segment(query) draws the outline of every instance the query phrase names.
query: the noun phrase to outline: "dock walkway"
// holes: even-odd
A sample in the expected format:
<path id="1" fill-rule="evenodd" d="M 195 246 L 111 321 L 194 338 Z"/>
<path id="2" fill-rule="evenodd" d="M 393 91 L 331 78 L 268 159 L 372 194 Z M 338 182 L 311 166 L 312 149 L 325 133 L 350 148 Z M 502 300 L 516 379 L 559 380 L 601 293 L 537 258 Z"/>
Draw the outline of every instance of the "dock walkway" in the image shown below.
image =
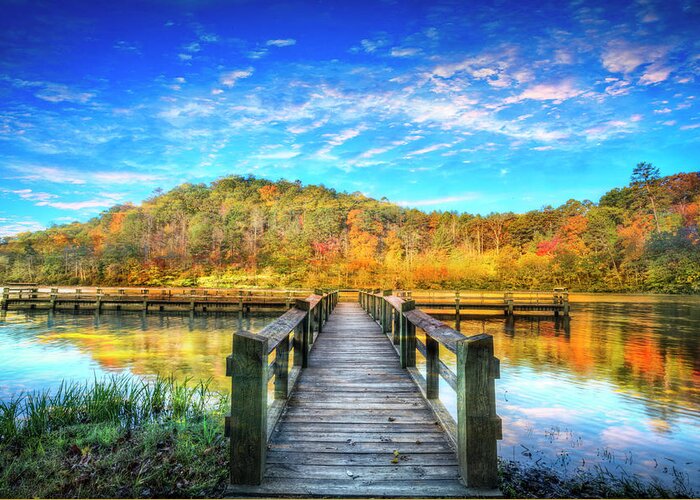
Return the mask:
<path id="1" fill-rule="evenodd" d="M 263 480 L 260 485 L 232 485 L 228 494 L 235 496 L 281 496 L 402 497 L 461 497 L 498 495 L 498 491 L 469 489 L 461 482 L 458 458 L 444 430 L 408 372 L 401 368 L 399 356 L 380 326 L 355 302 L 340 302 L 329 317 L 309 354 L 308 365 L 304 368 L 270 437 Z"/>

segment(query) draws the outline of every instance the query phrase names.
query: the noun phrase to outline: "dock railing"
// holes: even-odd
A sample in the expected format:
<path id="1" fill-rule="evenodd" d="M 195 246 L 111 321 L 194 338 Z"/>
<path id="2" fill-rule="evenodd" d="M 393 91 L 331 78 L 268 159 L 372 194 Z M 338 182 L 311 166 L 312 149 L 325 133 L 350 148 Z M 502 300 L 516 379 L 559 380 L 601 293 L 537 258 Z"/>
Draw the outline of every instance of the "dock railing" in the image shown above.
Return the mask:
<path id="1" fill-rule="evenodd" d="M 105 306 L 136 308 L 140 310 L 163 310 L 163 306 L 178 305 L 194 310 L 196 306 L 202 307 L 211 306 L 236 306 L 240 309 L 258 305 L 278 305 L 289 308 L 296 299 L 308 296 L 311 290 L 231 289 L 198 288 L 122 287 L 69 287 L 39 286 L 35 284 L 0 284 L 0 308 L 7 309 L 12 306 L 21 308 L 54 309 L 58 307 L 65 309 L 87 309 L 100 311 Z"/>
<path id="2" fill-rule="evenodd" d="M 497 440 L 502 438 L 501 420 L 496 413 L 495 396 L 495 379 L 500 377 L 500 361 L 494 357 L 493 336 L 482 334 L 468 337 L 416 308 L 415 301 L 405 296 L 393 295 L 391 290 L 364 290 L 359 293 L 360 304 L 381 327 L 383 332 L 391 339 L 399 354 L 401 366 L 409 372 L 438 418 L 453 444 L 457 453 L 462 477 L 468 487 L 493 488 L 497 486 Z M 440 400 L 440 376 L 457 394 L 457 419 L 455 420 Z M 441 347 L 456 355 L 456 371 L 452 371 L 440 357 Z M 426 359 L 426 377 L 416 367 L 416 351 L 421 352 Z M 416 327 L 425 331 L 425 343 L 416 337 Z"/>
<path id="3" fill-rule="evenodd" d="M 322 331 L 323 325 L 338 302 L 338 292 L 318 289 L 306 299 L 296 299 L 294 306 L 256 334 L 244 331 L 234 333 L 232 354 L 226 359 L 226 374 L 232 377 L 231 413 L 226 419 L 226 435 L 230 437 L 230 483 L 254 485 L 261 483 L 264 474 L 268 441 L 300 373 L 307 366 L 309 353 L 317 335 Z M 274 377 L 274 391 L 272 401 L 268 399 L 268 384 Z M 270 363 L 269 358 L 274 351 L 274 358 Z M 290 353 L 294 354 L 290 364 Z"/>

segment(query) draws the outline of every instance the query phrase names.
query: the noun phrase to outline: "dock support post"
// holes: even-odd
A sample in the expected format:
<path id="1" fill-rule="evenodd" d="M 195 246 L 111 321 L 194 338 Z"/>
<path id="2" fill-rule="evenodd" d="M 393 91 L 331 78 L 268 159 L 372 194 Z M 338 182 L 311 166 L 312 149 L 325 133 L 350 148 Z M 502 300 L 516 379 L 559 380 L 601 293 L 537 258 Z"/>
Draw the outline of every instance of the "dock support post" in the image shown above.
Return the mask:
<path id="1" fill-rule="evenodd" d="M 308 367 L 308 360 L 310 347 L 313 342 L 313 323 L 312 312 L 310 309 L 310 303 L 303 299 L 296 299 L 295 307 L 307 313 L 301 323 L 301 358 L 300 360 L 302 369 Z"/>
<path id="2" fill-rule="evenodd" d="M 392 340 L 394 345 L 400 345 L 400 337 L 402 317 L 400 311 L 396 310 L 392 307 L 393 315 L 393 336 Z"/>
<path id="3" fill-rule="evenodd" d="M 462 477 L 468 487 L 487 488 L 497 488 L 497 440 L 501 438 L 501 422 L 496 413 L 495 400 L 495 378 L 499 378 L 499 362 L 493 355 L 493 336 L 481 334 L 457 342 L 457 453 Z"/>
<path id="4" fill-rule="evenodd" d="M 504 299 L 506 304 L 506 316 L 512 316 L 514 312 L 514 302 L 513 298 L 512 293 L 506 291 Z"/>
<path id="5" fill-rule="evenodd" d="M 426 397 L 429 399 L 439 399 L 439 368 L 439 343 L 427 334 L 426 336 L 425 341 L 426 347 Z"/>
<path id="6" fill-rule="evenodd" d="M 415 301 L 410 300 L 402 303 L 401 311 L 402 315 L 400 338 L 400 360 L 402 368 L 415 367 L 416 363 L 416 347 L 415 326 L 403 316 L 403 313 L 411 311 L 415 309 Z"/>
<path id="7" fill-rule="evenodd" d="M 3 310 L 7 310 L 8 308 L 9 292 L 9 288 L 5 287 L 3 287 L 2 292 L 2 299 L 0 302 L 0 308 Z"/>
<path id="8" fill-rule="evenodd" d="M 386 300 L 382 298 L 381 300 L 382 304 L 382 332 L 386 334 L 391 332 L 391 306 Z M 383 290 L 382 295 L 384 297 L 390 296 L 393 294 L 393 290 Z"/>
<path id="9" fill-rule="evenodd" d="M 289 343 L 288 336 L 284 339 L 278 345 L 275 350 L 275 362 L 274 369 L 275 373 L 274 392 L 274 398 L 277 400 L 286 400 L 288 396 L 288 383 Z"/>
<path id="10" fill-rule="evenodd" d="M 266 339 L 245 331 L 234 333 L 231 365 L 232 383 L 230 429 L 230 480 L 232 484 L 241 484 L 256 485 L 262 482 L 265 468 L 267 444 L 267 397 L 268 343 Z"/>
<path id="11" fill-rule="evenodd" d="M 461 327 L 461 323 L 460 302 L 460 291 L 456 292 L 455 303 L 455 329 L 460 332 Z"/>
<path id="12" fill-rule="evenodd" d="M 321 296 L 321 298 L 316 308 L 316 314 L 318 327 L 317 329 L 319 334 L 322 333 L 323 323 L 324 323 L 325 303 L 325 299 L 323 290 L 319 289 L 315 289 L 313 294 Z"/>

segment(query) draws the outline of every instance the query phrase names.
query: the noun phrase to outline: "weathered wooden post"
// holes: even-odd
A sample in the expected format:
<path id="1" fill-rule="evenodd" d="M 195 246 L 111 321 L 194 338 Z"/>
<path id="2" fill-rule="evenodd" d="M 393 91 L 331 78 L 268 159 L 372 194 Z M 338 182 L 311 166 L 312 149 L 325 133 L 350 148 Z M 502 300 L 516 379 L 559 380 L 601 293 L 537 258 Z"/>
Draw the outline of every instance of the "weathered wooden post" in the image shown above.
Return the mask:
<path id="1" fill-rule="evenodd" d="M 460 292 L 456 290 L 455 295 L 455 329 L 460 332 L 461 326 L 460 300 Z"/>
<path id="2" fill-rule="evenodd" d="M 512 316 L 514 312 L 514 304 L 512 292 L 506 292 L 504 296 L 505 301 L 506 305 L 506 315 L 508 316 Z"/>
<path id="3" fill-rule="evenodd" d="M 50 293 L 50 310 L 55 311 L 56 305 L 56 301 L 58 292 L 58 288 L 51 288 Z"/>
<path id="4" fill-rule="evenodd" d="M 415 327 L 403 314 L 415 309 L 415 301 L 411 300 L 402 303 L 401 312 L 402 316 L 400 336 L 400 360 L 402 368 L 415 367 L 416 363 L 416 344 Z"/>
<path id="5" fill-rule="evenodd" d="M 301 323 L 301 329 L 302 333 L 301 338 L 301 367 L 305 369 L 308 365 L 308 360 L 310 348 L 313 340 L 313 328 L 310 305 L 310 302 L 304 299 L 296 299 L 295 306 L 296 308 L 306 312 L 306 316 Z"/>
<path id="6" fill-rule="evenodd" d="M 386 299 L 382 298 L 382 332 L 386 334 L 391 331 L 391 306 Z M 393 290 L 383 290 L 382 295 L 384 297 L 390 296 L 393 294 Z"/>
<path id="7" fill-rule="evenodd" d="M 400 336 L 402 321 L 403 317 L 400 310 L 397 310 L 392 307 L 393 311 L 393 336 L 392 340 L 394 345 L 400 345 Z"/>
<path id="8" fill-rule="evenodd" d="M 144 311 L 147 312 L 148 310 L 148 298 L 149 290 L 147 289 L 143 289 L 141 290 L 142 294 L 142 306 Z"/>
<path id="9" fill-rule="evenodd" d="M 318 304 L 315 309 L 316 310 L 315 315 L 317 319 L 318 327 L 317 329 L 319 334 L 322 333 L 322 329 L 324 321 L 324 312 L 325 314 L 324 305 L 324 294 L 323 290 L 319 289 L 315 289 L 314 292 L 315 295 L 319 295 L 321 298 Z"/>
<path id="10" fill-rule="evenodd" d="M 3 310 L 7 310 L 8 308 L 9 294 L 9 288 L 7 287 L 3 287 L 2 292 L 2 298 L 0 302 L 0 308 Z"/>
<path id="11" fill-rule="evenodd" d="M 289 356 L 289 340 L 287 336 L 279 343 L 275 350 L 275 358 L 274 371 L 275 375 L 274 390 L 274 398 L 277 400 L 286 400 L 289 393 L 288 380 L 289 370 L 288 372 Z"/>
<path id="12" fill-rule="evenodd" d="M 426 351 L 426 397 L 429 399 L 439 399 L 439 379 L 440 375 L 439 370 L 439 345 L 438 341 L 434 340 L 430 335 L 426 335 L 425 339 Z"/>
<path id="13" fill-rule="evenodd" d="M 255 485 L 262 483 L 265 467 L 267 443 L 267 419 L 268 343 L 267 338 L 257 336 L 246 331 L 234 333 L 231 360 L 232 387 L 231 394 L 230 438 L 230 483 Z"/>
<path id="14" fill-rule="evenodd" d="M 499 377 L 499 362 L 493 355 L 493 337 L 483 334 L 457 341 L 457 452 L 462 476 L 468 487 L 497 488 L 497 440 L 501 438 L 501 422 L 496 413 L 494 379 Z"/>
<path id="15" fill-rule="evenodd" d="M 99 315 L 101 313 L 102 301 L 102 289 L 100 288 L 96 288 L 96 311 Z"/>
<path id="16" fill-rule="evenodd" d="M 569 316 L 570 311 L 569 296 L 568 290 L 563 291 L 563 312 L 564 316 Z"/>

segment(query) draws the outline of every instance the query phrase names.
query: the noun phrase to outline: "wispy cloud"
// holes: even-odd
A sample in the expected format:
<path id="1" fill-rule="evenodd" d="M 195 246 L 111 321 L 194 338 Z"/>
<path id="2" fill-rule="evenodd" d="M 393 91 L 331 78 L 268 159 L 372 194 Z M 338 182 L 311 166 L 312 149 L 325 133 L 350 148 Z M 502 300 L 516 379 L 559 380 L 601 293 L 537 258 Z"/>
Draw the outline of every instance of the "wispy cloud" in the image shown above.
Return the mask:
<path id="1" fill-rule="evenodd" d="M 546 101 L 551 100 L 556 104 L 581 95 L 584 91 L 576 87 L 575 83 L 571 80 L 563 80 L 563 81 L 552 83 L 543 83 L 534 85 L 529 87 L 520 94 L 504 100 L 507 103 L 512 103 L 530 99 L 535 100 Z"/>
<path id="2" fill-rule="evenodd" d="M 235 70 L 225 73 L 221 75 L 220 80 L 221 84 L 228 87 L 232 87 L 236 84 L 238 80 L 248 78 L 253 74 L 254 70 L 252 67 L 248 67 L 248 68 L 240 70 Z"/>
<path id="3" fill-rule="evenodd" d="M 36 203 L 37 206 L 47 206 L 58 209 L 65 210 L 81 210 L 95 208 L 105 208 L 114 205 L 114 201 L 110 199 L 90 199 L 92 200 L 70 202 L 46 201 Z"/>
<path id="4" fill-rule="evenodd" d="M 287 39 L 272 39 L 267 41 L 266 44 L 267 46 L 284 47 L 291 46 L 296 44 L 296 40 L 291 38 Z"/>
<path id="5" fill-rule="evenodd" d="M 396 202 L 399 206 L 408 207 L 419 207 L 440 205 L 468 201 L 473 201 L 479 199 L 480 195 L 477 193 L 465 193 L 465 194 L 453 196 L 449 196 L 437 198 L 420 200 L 403 200 Z"/>
<path id="6" fill-rule="evenodd" d="M 144 182 L 152 182 L 161 178 L 157 175 L 138 172 L 118 171 L 105 171 L 81 172 L 76 170 L 32 165 L 33 166 L 15 166 L 10 168 L 18 173 L 12 178 L 28 181 L 56 184 L 81 185 L 90 184 L 110 185 L 115 184 L 125 185 Z"/>

